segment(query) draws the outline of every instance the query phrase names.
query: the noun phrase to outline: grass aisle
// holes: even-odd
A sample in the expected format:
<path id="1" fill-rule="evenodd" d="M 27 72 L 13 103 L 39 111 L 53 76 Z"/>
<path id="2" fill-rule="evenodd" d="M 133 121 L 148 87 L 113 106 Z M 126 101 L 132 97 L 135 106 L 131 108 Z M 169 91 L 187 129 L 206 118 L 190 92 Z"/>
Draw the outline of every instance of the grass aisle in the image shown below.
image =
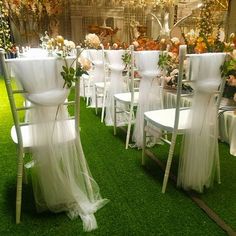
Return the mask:
<path id="1" fill-rule="evenodd" d="M 181 191 L 179 191 L 170 181 L 166 194 L 161 194 L 162 173 L 159 168 L 151 164 L 148 170 L 141 166 L 141 152 L 135 149 L 124 150 L 124 136 L 121 130 L 118 132 L 118 136 L 114 138 L 112 127 L 106 127 L 95 114 L 94 110 L 85 108 L 85 103 L 81 102 L 81 138 L 85 154 L 93 176 L 99 185 L 103 197 L 110 199 L 110 202 L 96 213 L 96 216 L 99 228 L 93 232 L 85 233 L 82 230 L 82 224 L 80 219 L 70 221 L 64 213 L 58 214 L 49 213 L 37 214 L 35 209 L 31 184 L 24 186 L 23 194 L 22 223 L 19 225 L 15 225 L 15 195 L 16 173 L 16 150 L 10 138 L 9 133 L 12 121 L 3 81 L 0 80 L 0 163 L 1 176 L 0 181 L 0 235 L 43 235 L 47 236 L 56 235 L 81 235 L 128 236 L 132 235 L 143 236 L 156 235 L 154 236 L 181 235 L 225 235 L 225 233 L 212 221 Z M 210 192 L 208 192 L 206 198 L 211 202 L 213 207 L 218 208 L 221 213 L 221 207 L 216 202 L 217 188 Z M 235 219 L 236 214 L 232 211 L 224 214 L 232 226 L 236 226 Z M 220 200 L 229 195 L 224 195 L 225 191 L 228 193 L 222 183 L 220 191 Z M 228 178 L 230 174 L 234 174 L 233 180 L 235 180 L 236 172 L 232 170 L 228 173 L 224 173 Z M 222 172 L 227 170 L 230 166 L 223 163 Z M 226 198 L 224 201 L 232 204 L 233 200 Z"/>

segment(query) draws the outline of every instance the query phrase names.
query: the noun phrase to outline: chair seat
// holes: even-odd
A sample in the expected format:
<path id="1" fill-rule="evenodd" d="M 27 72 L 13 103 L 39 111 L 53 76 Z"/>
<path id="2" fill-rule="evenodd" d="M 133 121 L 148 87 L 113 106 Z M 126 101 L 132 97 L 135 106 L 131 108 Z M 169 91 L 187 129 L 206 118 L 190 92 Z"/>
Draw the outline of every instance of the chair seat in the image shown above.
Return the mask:
<path id="1" fill-rule="evenodd" d="M 123 93 L 115 94 L 114 96 L 116 99 L 117 100 L 121 102 L 130 103 L 131 101 L 131 93 L 129 92 L 125 93 Z M 134 104 L 138 104 L 139 92 L 134 92 Z"/>
<path id="2" fill-rule="evenodd" d="M 172 132 L 174 127 L 175 115 L 175 108 L 170 109 L 158 110 L 157 110 L 145 112 L 144 115 L 144 119 L 145 119 L 152 124 L 161 129 L 168 130 L 166 131 Z M 190 109 L 182 109 L 184 110 L 180 110 L 179 119 L 178 133 L 181 133 L 188 128 L 188 118 L 190 113 Z"/>
<path id="3" fill-rule="evenodd" d="M 72 130 L 72 134 L 70 137 L 68 136 L 63 135 L 58 132 L 57 135 L 59 144 L 60 143 L 67 142 L 72 140 L 75 139 L 76 135 L 75 130 L 75 122 L 73 119 L 69 120 L 68 120 L 57 122 L 57 125 L 62 125 L 69 127 L 67 128 Z M 21 125 L 21 130 L 23 142 L 23 147 L 26 148 L 30 148 L 34 146 L 34 144 L 32 138 L 32 133 L 34 126 L 35 125 L 23 125 L 22 127 Z M 18 144 L 18 141 L 15 127 L 14 125 L 11 129 L 11 136 L 14 143 Z M 60 130 L 59 128 L 58 130 Z"/>

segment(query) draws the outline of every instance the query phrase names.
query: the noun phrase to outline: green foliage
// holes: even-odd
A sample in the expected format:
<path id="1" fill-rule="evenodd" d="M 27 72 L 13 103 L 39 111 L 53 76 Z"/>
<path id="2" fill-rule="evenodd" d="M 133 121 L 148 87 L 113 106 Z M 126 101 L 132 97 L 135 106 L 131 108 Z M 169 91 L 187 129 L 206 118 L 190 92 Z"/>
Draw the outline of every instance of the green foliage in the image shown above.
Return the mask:
<path id="1" fill-rule="evenodd" d="M 122 59 L 126 66 L 131 63 L 131 53 L 130 55 L 129 51 L 127 51 L 122 55 Z"/>
<path id="2" fill-rule="evenodd" d="M 80 77 L 84 74 L 88 75 L 88 72 L 84 69 L 82 65 L 78 60 L 82 52 L 82 49 L 80 52 L 72 62 L 69 66 L 68 63 L 66 59 L 66 54 L 61 54 L 57 53 L 57 55 L 61 57 L 64 60 L 65 64 L 66 65 L 62 66 L 62 70 L 61 73 L 60 73 L 64 81 L 64 87 L 70 88 L 72 85 L 74 81 L 75 83 L 78 79 Z M 76 63 L 77 60 L 77 64 Z M 76 65 L 74 65 L 75 63 Z"/>
<path id="3" fill-rule="evenodd" d="M 79 64 L 77 68 L 75 70 L 73 66 L 72 68 L 72 64 L 70 67 L 66 66 L 62 66 L 63 71 L 61 71 L 61 75 L 64 80 L 64 86 L 67 86 L 69 89 L 72 85 L 72 83 L 77 81 L 79 77 L 80 77 L 84 74 L 86 74 L 88 75 L 87 71 L 84 70 L 80 64 Z"/>
<path id="4" fill-rule="evenodd" d="M 227 55 L 225 60 L 223 64 L 222 64 L 220 68 L 221 72 L 222 79 L 223 78 L 227 78 L 225 77 L 229 76 L 230 72 L 232 71 L 236 71 L 236 59 L 233 58 L 229 55 Z"/>
<path id="5" fill-rule="evenodd" d="M 72 82 L 75 82 L 76 78 L 75 73 L 75 69 L 73 67 L 69 67 L 69 68 L 65 66 L 62 66 L 63 71 L 61 73 L 62 78 L 64 79 L 65 83 L 69 89 L 72 85 Z"/>
<path id="6" fill-rule="evenodd" d="M 77 69 L 76 70 L 76 74 L 75 72 L 76 77 L 80 77 L 84 74 L 88 75 L 88 72 L 82 68 L 83 67 L 79 64 Z"/>
<path id="7" fill-rule="evenodd" d="M 163 70 L 168 69 L 166 68 L 170 66 L 172 62 L 172 58 L 168 53 L 168 52 L 161 51 L 163 52 L 159 55 L 158 66 Z"/>

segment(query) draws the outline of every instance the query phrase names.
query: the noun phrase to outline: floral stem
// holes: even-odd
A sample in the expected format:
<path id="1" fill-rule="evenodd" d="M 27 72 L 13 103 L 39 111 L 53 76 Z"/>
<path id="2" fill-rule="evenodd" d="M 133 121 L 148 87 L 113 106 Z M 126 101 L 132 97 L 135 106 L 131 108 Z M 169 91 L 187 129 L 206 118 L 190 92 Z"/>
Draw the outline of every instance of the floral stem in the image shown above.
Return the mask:
<path id="1" fill-rule="evenodd" d="M 60 103 L 57 107 L 56 113 L 54 121 L 52 133 L 52 138 L 53 136 L 53 135 L 55 128 L 57 118 L 60 106 L 62 105 Z M 64 82 L 63 87 L 64 89 L 66 85 L 66 82 Z"/>

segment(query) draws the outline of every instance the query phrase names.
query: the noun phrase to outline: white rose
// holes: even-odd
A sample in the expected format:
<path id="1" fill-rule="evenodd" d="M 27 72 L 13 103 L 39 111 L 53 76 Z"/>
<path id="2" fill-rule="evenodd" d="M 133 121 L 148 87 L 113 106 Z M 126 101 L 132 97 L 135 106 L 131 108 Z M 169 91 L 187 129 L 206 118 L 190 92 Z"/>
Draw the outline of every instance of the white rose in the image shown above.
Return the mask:
<path id="1" fill-rule="evenodd" d="M 160 42 L 161 42 L 163 45 L 166 41 L 163 37 Z"/>
<path id="2" fill-rule="evenodd" d="M 112 47 L 115 49 L 119 48 L 118 47 L 118 44 L 116 43 L 114 43 Z"/>
<path id="3" fill-rule="evenodd" d="M 175 44 L 179 44 L 180 42 L 180 41 L 177 37 L 173 37 L 171 40 L 171 42 Z"/>
<path id="4" fill-rule="evenodd" d="M 179 70 L 178 69 L 174 69 L 170 74 L 170 76 L 173 76 L 178 74 L 179 72 Z"/>
<path id="5" fill-rule="evenodd" d="M 87 36 L 86 34 L 85 43 L 88 47 L 97 48 L 99 47 L 101 43 L 99 37 L 95 34 L 88 34 Z"/>
<path id="6" fill-rule="evenodd" d="M 78 60 L 81 65 L 82 69 L 86 71 L 90 70 L 92 66 L 91 63 L 91 61 L 90 60 L 86 58 L 80 57 Z"/>
<path id="7" fill-rule="evenodd" d="M 236 36 L 235 35 L 234 33 L 231 33 L 229 38 L 232 39 Z"/>
<path id="8" fill-rule="evenodd" d="M 140 44 L 136 41 L 132 41 L 134 42 L 132 44 L 135 46 L 133 47 L 138 47 L 139 45 Z"/>
<path id="9" fill-rule="evenodd" d="M 75 47 L 76 47 L 74 42 L 72 41 L 68 41 L 66 46 L 71 49 L 75 49 Z"/>
<path id="10" fill-rule="evenodd" d="M 67 48 L 69 45 L 69 41 L 65 39 L 64 42 L 64 44 Z"/>

